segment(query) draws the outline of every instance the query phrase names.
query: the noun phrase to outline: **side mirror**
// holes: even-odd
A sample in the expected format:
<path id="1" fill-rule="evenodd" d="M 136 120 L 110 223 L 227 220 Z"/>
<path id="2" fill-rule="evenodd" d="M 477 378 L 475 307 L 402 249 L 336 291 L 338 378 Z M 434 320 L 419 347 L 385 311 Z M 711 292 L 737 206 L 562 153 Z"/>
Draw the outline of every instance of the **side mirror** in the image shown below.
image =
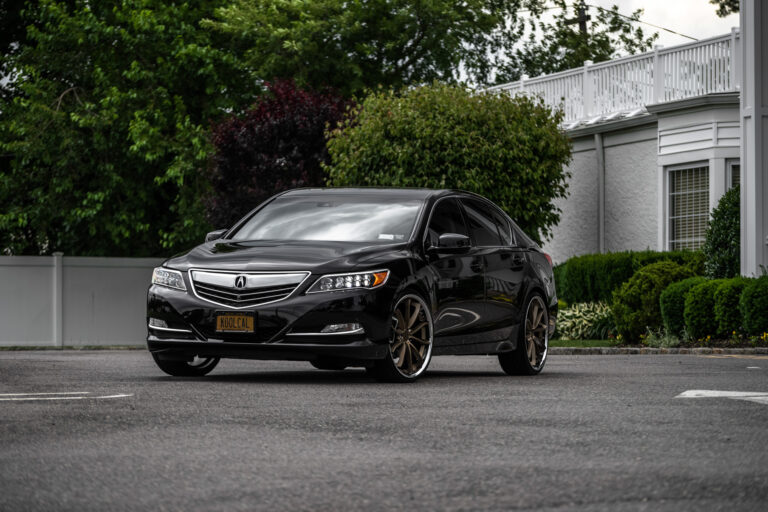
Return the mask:
<path id="1" fill-rule="evenodd" d="M 227 231 L 227 229 L 220 229 L 207 233 L 207 234 L 205 238 L 205 242 L 208 242 L 216 240 L 221 238 Z"/>
<path id="2" fill-rule="evenodd" d="M 444 233 L 439 236 L 437 247 L 433 246 L 429 248 L 429 251 L 438 253 L 449 254 L 456 254 L 466 252 L 470 249 L 470 239 L 465 235 L 454 233 Z"/>

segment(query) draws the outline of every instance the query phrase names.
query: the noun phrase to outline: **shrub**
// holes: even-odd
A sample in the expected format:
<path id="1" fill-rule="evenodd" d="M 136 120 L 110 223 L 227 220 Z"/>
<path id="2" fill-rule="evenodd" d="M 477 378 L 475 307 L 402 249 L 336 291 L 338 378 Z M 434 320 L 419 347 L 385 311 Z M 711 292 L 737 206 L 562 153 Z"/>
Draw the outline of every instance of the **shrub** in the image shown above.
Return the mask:
<path id="1" fill-rule="evenodd" d="M 714 296 L 717 289 L 722 283 L 722 280 L 707 280 L 692 287 L 686 295 L 684 309 L 684 317 L 687 334 L 692 338 L 697 340 L 709 335 L 716 335 L 718 328 L 718 323 L 713 313 L 715 302 Z"/>
<path id="2" fill-rule="evenodd" d="M 277 193 L 292 188 L 305 186 L 322 186 L 325 178 L 321 165 L 327 158 L 325 131 L 327 124 L 335 125 L 343 116 L 347 103 L 339 97 L 329 92 L 322 93 L 298 89 L 290 80 L 268 84 L 268 94 L 242 116 L 229 118 L 214 127 L 213 134 L 215 153 L 207 176 L 213 191 L 204 199 L 208 221 L 216 228 L 228 227 L 264 200 Z"/>
<path id="3" fill-rule="evenodd" d="M 606 339 L 615 329 L 610 307 L 606 303 L 597 302 L 595 303 L 587 303 L 575 304 L 559 312 L 557 322 L 557 333 L 562 338 L 571 340 L 586 339 Z"/>
<path id="4" fill-rule="evenodd" d="M 562 110 L 553 112 L 541 99 L 488 92 L 473 92 L 463 87 L 435 84 L 407 89 L 402 92 L 380 91 L 369 95 L 340 127 L 332 132 L 328 147 L 332 162 L 328 169 L 330 186 L 374 186 L 456 188 L 478 193 L 492 200 L 509 214 L 529 236 L 539 242 L 548 235 L 561 216 L 553 200 L 566 197 L 568 172 L 566 164 L 571 160 L 571 142 L 559 126 L 563 118 Z"/>
<path id="5" fill-rule="evenodd" d="M 742 317 L 743 326 L 749 335 L 758 336 L 768 331 L 768 276 L 765 275 L 757 279 L 750 279 L 743 289 L 739 302 L 739 307 Z"/>
<path id="6" fill-rule="evenodd" d="M 693 272 L 690 268 L 682 266 L 672 261 L 660 261 L 641 268 L 614 293 L 614 299 L 612 309 L 618 331 L 628 342 L 637 342 L 648 329 L 659 329 L 661 325 L 661 316 L 659 304 L 660 295 L 670 283 L 692 276 Z"/>
<path id="7" fill-rule="evenodd" d="M 706 232 L 706 238 L 701 250 L 705 257 L 705 274 L 711 278 L 731 278 L 739 275 L 740 267 L 740 198 L 739 187 L 736 186 L 727 191 L 721 198 L 711 214 L 711 219 Z"/>
<path id="8" fill-rule="evenodd" d="M 698 276 L 686 279 L 670 284 L 662 293 L 660 297 L 660 309 L 664 325 L 667 333 L 674 336 L 682 336 L 685 328 L 684 311 L 685 300 L 688 293 L 691 288 L 706 281 L 705 277 Z"/>
<path id="9" fill-rule="evenodd" d="M 628 281 L 639 268 L 658 261 L 670 260 L 690 268 L 695 275 L 703 274 L 703 256 L 700 252 L 686 251 L 674 251 L 666 252 L 644 251 L 638 252 L 626 251 L 613 253 L 583 255 L 574 257 L 555 267 L 555 276 L 558 296 L 570 303 L 608 301 L 612 299 L 613 294 L 624 282 Z"/>
<path id="10" fill-rule="evenodd" d="M 714 298 L 714 309 L 715 319 L 717 323 L 717 335 L 724 338 L 730 337 L 733 333 L 740 334 L 743 330 L 743 325 L 741 313 L 739 307 L 739 303 L 741 295 L 745 286 L 749 283 L 748 279 L 741 277 L 737 277 L 722 282 L 715 291 Z"/>

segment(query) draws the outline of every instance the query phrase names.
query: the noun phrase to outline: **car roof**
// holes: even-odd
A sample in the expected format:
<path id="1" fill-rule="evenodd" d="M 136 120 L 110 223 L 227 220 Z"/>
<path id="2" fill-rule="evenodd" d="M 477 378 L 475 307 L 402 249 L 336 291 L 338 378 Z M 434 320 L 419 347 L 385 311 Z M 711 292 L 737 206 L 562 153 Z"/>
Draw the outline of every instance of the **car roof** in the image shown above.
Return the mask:
<path id="1" fill-rule="evenodd" d="M 461 191 L 448 189 L 408 188 L 363 187 L 341 187 L 337 188 L 303 188 L 293 189 L 285 192 L 280 196 L 287 197 L 294 197 L 326 195 L 344 196 L 345 195 L 357 195 L 406 199 L 419 199 L 423 200 L 433 197 L 447 195 L 453 193 L 466 193 Z"/>

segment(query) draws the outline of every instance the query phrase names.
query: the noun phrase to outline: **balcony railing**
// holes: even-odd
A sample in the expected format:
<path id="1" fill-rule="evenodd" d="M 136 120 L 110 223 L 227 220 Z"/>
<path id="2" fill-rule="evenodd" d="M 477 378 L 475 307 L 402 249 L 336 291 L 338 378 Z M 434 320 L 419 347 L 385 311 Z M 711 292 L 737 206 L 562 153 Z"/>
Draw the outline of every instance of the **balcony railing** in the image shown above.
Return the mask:
<path id="1" fill-rule="evenodd" d="M 739 89 L 739 31 L 735 28 L 728 34 L 668 48 L 657 47 L 654 51 L 594 64 L 587 62 L 584 67 L 565 71 L 492 87 L 487 90 L 540 95 L 548 105 L 561 107 L 564 111 L 566 125 L 610 115 L 642 109 L 647 105 L 667 102 L 714 93 L 735 91 Z"/>

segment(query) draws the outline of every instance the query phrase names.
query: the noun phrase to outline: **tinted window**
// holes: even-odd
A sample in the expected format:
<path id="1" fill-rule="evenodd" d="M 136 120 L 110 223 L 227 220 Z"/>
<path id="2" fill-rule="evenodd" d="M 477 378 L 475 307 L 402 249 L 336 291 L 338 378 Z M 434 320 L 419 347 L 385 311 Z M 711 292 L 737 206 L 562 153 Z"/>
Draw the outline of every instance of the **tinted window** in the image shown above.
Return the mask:
<path id="1" fill-rule="evenodd" d="M 490 215 L 486 206 L 479 201 L 473 200 L 466 200 L 462 199 L 464 206 L 471 235 L 477 246 L 498 246 L 502 245 L 496 223 Z"/>
<path id="2" fill-rule="evenodd" d="M 437 202 L 432 215 L 428 229 L 428 245 L 437 246 L 439 236 L 446 233 L 454 233 L 469 236 L 459 205 L 455 199 L 444 199 Z"/>
<path id="3" fill-rule="evenodd" d="M 280 240 L 295 241 L 306 240 L 368 242 L 404 242 L 408 240 L 423 202 L 419 200 L 394 200 L 390 198 L 370 197 L 335 196 L 323 194 L 322 196 L 296 196 L 280 197 L 271 202 L 249 219 L 231 238 L 235 240 Z"/>
<path id="4" fill-rule="evenodd" d="M 514 236 L 508 219 L 503 213 L 495 208 L 490 208 L 489 212 L 497 227 L 503 245 L 508 246 L 515 246 Z"/>

